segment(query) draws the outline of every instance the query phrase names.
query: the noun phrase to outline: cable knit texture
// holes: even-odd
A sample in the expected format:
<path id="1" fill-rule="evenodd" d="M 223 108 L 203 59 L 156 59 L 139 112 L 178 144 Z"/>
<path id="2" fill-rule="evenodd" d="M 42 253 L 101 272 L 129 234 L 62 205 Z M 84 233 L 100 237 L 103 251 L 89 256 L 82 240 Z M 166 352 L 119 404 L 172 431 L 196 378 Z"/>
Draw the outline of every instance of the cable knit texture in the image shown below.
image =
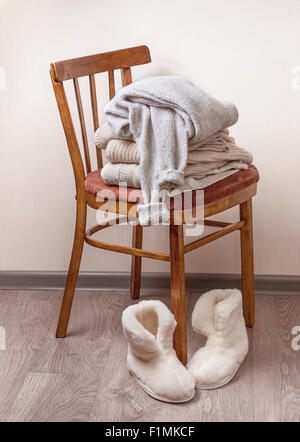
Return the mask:
<path id="1" fill-rule="evenodd" d="M 187 164 L 188 140 L 194 143 L 202 141 L 222 130 L 234 124 L 238 118 L 237 108 L 231 103 L 215 99 L 203 91 L 195 87 L 183 77 L 173 76 L 147 78 L 133 83 L 121 89 L 105 108 L 105 116 L 113 131 L 120 138 L 134 139 L 138 145 L 140 156 L 140 178 L 144 204 L 150 204 L 159 202 L 159 190 L 164 189 L 171 189 L 184 184 L 184 170 Z M 151 217 L 140 218 L 140 224 L 149 225 L 151 221 Z M 157 210 L 157 205 L 153 204 L 153 210 Z"/>
<path id="2" fill-rule="evenodd" d="M 123 140 L 117 140 L 115 139 L 108 142 L 105 150 L 106 156 L 109 161 L 113 163 L 131 163 L 140 164 L 140 156 L 138 148 L 136 143 Z"/>
<path id="3" fill-rule="evenodd" d="M 111 185 L 118 185 L 124 183 L 126 183 L 128 187 L 140 188 L 140 180 L 139 165 L 135 164 L 119 163 L 112 163 L 108 162 L 101 170 L 101 176 L 105 183 Z"/>

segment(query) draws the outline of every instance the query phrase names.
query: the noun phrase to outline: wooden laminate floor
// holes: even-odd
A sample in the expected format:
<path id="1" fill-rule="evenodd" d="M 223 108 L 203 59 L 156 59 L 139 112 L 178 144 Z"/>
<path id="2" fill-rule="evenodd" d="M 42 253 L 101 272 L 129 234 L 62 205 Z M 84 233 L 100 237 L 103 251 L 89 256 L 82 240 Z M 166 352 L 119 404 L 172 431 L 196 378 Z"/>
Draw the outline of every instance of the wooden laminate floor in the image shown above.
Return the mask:
<path id="1" fill-rule="evenodd" d="M 248 330 L 250 345 L 249 355 L 232 382 L 219 390 L 198 391 L 190 403 L 178 405 L 158 402 L 146 395 L 127 372 L 125 360 L 127 349 L 121 326 L 121 312 L 131 301 L 127 292 L 76 292 L 67 338 L 56 340 L 54 336 L 62 293 L 58 291 L 1 291 L 0 296 L 0 325 L 6 329 L 6 350 L 0 351 L 0 421 L 300 421 L 300 352 L 292 349 L 292 328 L 300 325 L 300 296 L 257 295 L 257 323 L 254 329 Z M 200 293 L 188 293 L 188 334 L 189 356 L 204 342 L 190 328 L 191 311 Z M 142 299 L 159 299 L 171 306 L 168 293 L 160 294 L 144 293 Z"/>

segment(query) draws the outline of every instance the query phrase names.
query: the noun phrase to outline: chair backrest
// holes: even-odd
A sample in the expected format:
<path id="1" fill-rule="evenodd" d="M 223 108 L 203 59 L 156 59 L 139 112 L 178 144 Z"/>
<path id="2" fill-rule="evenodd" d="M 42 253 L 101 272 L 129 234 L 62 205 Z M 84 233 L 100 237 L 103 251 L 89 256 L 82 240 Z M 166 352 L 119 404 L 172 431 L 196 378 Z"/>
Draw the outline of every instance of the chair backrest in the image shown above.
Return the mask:
<path id="1" fill-rule="evenodd" d="M 84 182 L 85 174 L 91 173 L 91 164 L 85 120 L 78 78 L 88 76 L 89 78 L 90 97 L 94 130 L 98 129 L 99 123 L 96 90 L 95 74 L 107 72 L 108 74 L 109 96 L 110 100 L 115 94 L 115 85 L 114 70 L 121 70 L 122 85 L 125 86 L 132 82 L 131 67 L 144 64 L 151 62 L 150 52 L 147 46 L 139 46 L 126 49 L 61 61 L 51 64 L 50 69 L 50 74 L 65 134 L 73 167 L 75 179 L 77 195 L 84 192 Z M 73 80 L 75 94 L 81 130 L 85 163 L 85 171 L 69 107 L 63 84 L 67 80 Z M 98 169 L 103 166 L 101 149 L 96 149 Z"/>

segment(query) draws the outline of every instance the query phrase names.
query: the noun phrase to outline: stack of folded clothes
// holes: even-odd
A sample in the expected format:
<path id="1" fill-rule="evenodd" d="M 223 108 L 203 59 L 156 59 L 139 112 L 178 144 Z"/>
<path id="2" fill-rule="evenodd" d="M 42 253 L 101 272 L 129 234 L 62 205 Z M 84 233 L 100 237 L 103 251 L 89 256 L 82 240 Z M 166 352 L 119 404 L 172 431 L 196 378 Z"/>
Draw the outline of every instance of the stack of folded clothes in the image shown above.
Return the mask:
<path id="1" fill-rule="evenodd" d="M 236 146 L 234 139 L 229 136 L 229 129 L 224 129 L 203 141 L 194 145 L 190 143 L 187 160 L 187 164 L 184 170 L 185 180 L 185 184 L 180 186 L 180 190 L 202 189 L 216 182 L 225 178 L 239 170 L 243 169 L 247 169 L 253 160 L 252 154 L 242 148 Z M 127 139 L 121 139 L 116 137 L 108 123 L 104 122 L 99 129 L 95 132 L 94 139 L 96 146 L 104 150 L 108 161 L 101 171 L 102 179 L 109 185 L 118 185 L 121 183 L 126 183 L 128 187 L 140 188 L 140 173 L 139 169 L 140 157 L 138 146 L 135 142 Z"/>
<path id="2" fill-rule="evenodd" d="M 234 139 L 229 136 L 228 128 L 238 121 L 238 111 L 233 103 L 215 98 L 195 86 L 183 77 L 177 76 L 160 76 L 146 78 L 130 84 L 120 90 L 106 106 L 104 112 L 106 122 L 95 134 L 95 144 L 105 150 L 108 162 L 100 173 L 103 179 L 108 185 L 119 185 L 124 182 L 129 187 L 141 188 L 143 200 L 138 206 L 139 220 L 141 225 L 155 224 L 169 220 L 169 210 L 166 197 L 161 194 L 166 192 L 202 189 L 220 180 L 241 169 L 246 169 L 252 162 L 251 154 L 235 145 Z"/>

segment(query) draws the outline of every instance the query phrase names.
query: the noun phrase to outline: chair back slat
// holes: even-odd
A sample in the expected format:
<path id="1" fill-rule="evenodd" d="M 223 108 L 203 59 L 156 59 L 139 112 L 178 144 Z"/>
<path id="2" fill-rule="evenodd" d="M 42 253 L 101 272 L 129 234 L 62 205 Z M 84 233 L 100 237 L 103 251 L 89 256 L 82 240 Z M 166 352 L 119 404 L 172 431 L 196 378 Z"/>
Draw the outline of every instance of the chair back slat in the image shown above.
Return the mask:
<path id="1" fill-rule="evenodd" d="M 97 102 L 97 98 L 96 87 L 95 78 L 94 74 L 90 75 L 89 76 L 90 94 L 92 111 L 93 117 L 93 123 L 94 131 L 96 131 L 99 127 L 98 107 Z M 102 150 L 96 146 L 96 151 L 97 165 L 100 170 L 103 167 Z"/>
<path id="2" fill-rule="evenodd" d="M 109 96 L 110 100 L 114 97 L 115 93 L 115 85 L 114 72 L 115 71 L 112 70 L 108 71 L 109 89 Z"/>
<path id="3" fill-rule="evenodd" d="M 76 78 L 74 79 L 73 80 L 76 99 L 79 118 L 80 122 L 82 138 L 84 151 L 85 160 L 86 168 L 86 172 L 87 174 L 91 172 L 91 165 L 89 151 L 87 136 L 85 122 L 83 109 L 80 91 L 78 79 Z"/>
<path id="4" fill-rule="evenodd" d="M 95 78 L 93 74 L 91 75 L 89 75 L 90 93 L 91 103 L 92 108 L 93 120 L 94 130 L 96 131 L 99 127 L 98 109 L 97 100 L 96 89 Z"/>
<path id="5" fill-rule="evenodd" d="M 126 67 L 121 69 L 121 75 L 122 83 L 123 87 L 131 83 L 132 83 L 132 78 L 131 71 L 130 67 Z"/>

